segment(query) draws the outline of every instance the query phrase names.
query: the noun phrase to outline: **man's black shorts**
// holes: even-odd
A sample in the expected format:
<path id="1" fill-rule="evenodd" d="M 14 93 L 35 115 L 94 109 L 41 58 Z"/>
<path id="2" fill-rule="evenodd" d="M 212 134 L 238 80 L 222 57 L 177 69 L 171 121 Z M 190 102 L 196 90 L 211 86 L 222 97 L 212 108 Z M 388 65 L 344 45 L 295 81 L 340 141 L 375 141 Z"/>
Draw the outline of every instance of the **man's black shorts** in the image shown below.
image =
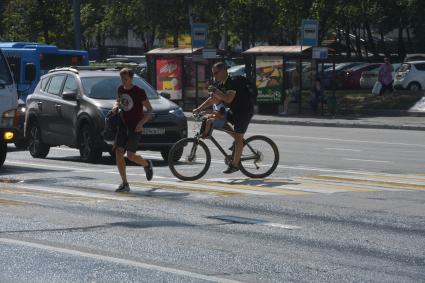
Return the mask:
<path id="1" fill-rule="evenodd" d="M 247 112 L 234 114 L 236 113 L 229 112 L 228 117 L 228 121 L 232 124 L 234 125 L 234 129 L 235 133 L 240 133 L 244 134 L 246 132 L 253 115 L 253 111 L 249 111 Z"/>
<path id="2" fill-rule="evenodd" d="M 114 149 L 121 147 L 130 152 L 136 153 L 135 152 L 137 151 L 139 142 L 140 140 L 141 133 L 137 133 L 133 131 L 126 129 L 128 128 L 121 124 L 120 125 L 117 132 L 114 143 Z"/>

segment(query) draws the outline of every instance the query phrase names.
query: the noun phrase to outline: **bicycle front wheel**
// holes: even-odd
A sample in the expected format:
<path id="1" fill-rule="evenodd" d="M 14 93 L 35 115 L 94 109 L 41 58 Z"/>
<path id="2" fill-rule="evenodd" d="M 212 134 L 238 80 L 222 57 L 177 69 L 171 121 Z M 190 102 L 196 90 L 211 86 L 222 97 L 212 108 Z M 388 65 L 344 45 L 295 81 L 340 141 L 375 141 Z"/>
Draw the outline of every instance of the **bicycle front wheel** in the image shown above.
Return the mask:
<path id="1" fill-rule="evenodd" d="M 173 175 L 179 179 L 186 181 L 191 181 L 196 180 L 202 177 L 208 170 L 210 166 L 211 160 L 211 156 L 210 152 L 205 143 L 200 140 L 193 138 L 184 138 L 173 145 L 169 152 L 168 161 L 169 167 Z M 180 161 L 176 158 L 174 158 L 175 154 L 181 156 Z"/>
<path id="2" fill-rule="evenodd" d="M 245 141 L 241 158 L 240 163 L 240 169 L 243 174 L 249 177 L 254 178 L 263 178 L 268 176 L 273 173 L 277 166 L 279 162 L 279 151 L 275 143 L 270 139 L 264 136 L 257 135 L 248 138 Z"/>

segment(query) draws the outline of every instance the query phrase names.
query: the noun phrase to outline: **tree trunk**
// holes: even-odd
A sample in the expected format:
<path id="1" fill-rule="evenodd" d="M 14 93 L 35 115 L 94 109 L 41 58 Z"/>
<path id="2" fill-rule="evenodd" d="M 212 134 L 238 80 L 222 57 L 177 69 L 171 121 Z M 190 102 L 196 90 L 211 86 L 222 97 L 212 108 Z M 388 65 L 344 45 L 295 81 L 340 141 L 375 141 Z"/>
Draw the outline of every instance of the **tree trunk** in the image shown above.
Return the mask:
<path id="1" fill-rule="evenodd" d="M 351 58 L 351 45 L 350 40 L 351 42 L 350 35 L 350 30 L 348 25 L 346 25 L 344 33 L 345 37 L 346 51 L 346 56 L 347 58 Z"/>
<path id="2" fill-rule="evenodd" d="M 400 23 L 400 26 L 398 32 L 398 55 L 400 60 L 403 60 L 406 54 L 404 42 L 403 37 L 403 28 Z"/>
<path id="3" fill-rule="evenodd" d="M 81 32 L 80 15 L 81 11 L 80 10 L 80 0 L 73 0 L 73 18 L 74 38 L 74 48 L 78 50 L 81 49 Z"/>
<path id="4" fill-rule="evenodd" d="M 46 44 L 50 44 L 49 31 L 49 26 L 48 24 L 46 15 L 45 10 L 44 0 L 39 0 L 38 2 L 41 19 L 42 23 L 42 27 L 44 40 Z"/>
<path id="5" fill-rule="evenodd" d="M 379 58 L 379 54 L 377 52 L 374 40 L 372 36 L 372 35 L 369 23 L 367 20 L 365 23 L 365 28 L 367 32 L 368 41 L 368 45 L 370 48 L 370 50 L 374 56 L 374 57 Z"/>

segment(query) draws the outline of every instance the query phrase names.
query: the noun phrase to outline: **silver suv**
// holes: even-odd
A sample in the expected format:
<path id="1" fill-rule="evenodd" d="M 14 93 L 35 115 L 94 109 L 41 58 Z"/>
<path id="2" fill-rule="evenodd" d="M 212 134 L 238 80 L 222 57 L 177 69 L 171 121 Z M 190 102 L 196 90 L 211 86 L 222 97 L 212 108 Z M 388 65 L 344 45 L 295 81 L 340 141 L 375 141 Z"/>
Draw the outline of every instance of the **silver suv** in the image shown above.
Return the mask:
<path id="1" fill-rule="evenodd" d="M 411 62 L 403 63 L 400 67 L 395 77 L 394 84 L 395 89 L 407 89 L 413 91 L 418 91 L 425 88 L 425 61 L 415 61 Z"/>
<path id="2" fill-rule="evenodd" d="M 105 130 L 105 117 L 111 109 L 116 98 L 118 87 L 121 83 L 119 71 L 104 68 L 74 67 L 72 68 L 61 68 L 52 70 L 41 78 L 32 95 L 27 97 L 27 108 L 25 124 L 25 135 L 28 139 L 30 154 L 36 158 L 44 158 L 48 155 L 50 147 L 54 146 L 63 145 L 79 149 L 81 158 L 85 161 L 92 162 L 98 161 L 104 152 L 111 151 L 115 133 Z M 146 81 L 135 75 L 133 83 L 144 89 L 149 99 L 153 109 L 153 119 L 146 124 L 139 145 L 139 149 L 160 151 L 164 160 L 168 160 L 168 151 L 175 142 L 187 136 L 187 120 L 182 110 L 179 106 L 158 94 Z"/>

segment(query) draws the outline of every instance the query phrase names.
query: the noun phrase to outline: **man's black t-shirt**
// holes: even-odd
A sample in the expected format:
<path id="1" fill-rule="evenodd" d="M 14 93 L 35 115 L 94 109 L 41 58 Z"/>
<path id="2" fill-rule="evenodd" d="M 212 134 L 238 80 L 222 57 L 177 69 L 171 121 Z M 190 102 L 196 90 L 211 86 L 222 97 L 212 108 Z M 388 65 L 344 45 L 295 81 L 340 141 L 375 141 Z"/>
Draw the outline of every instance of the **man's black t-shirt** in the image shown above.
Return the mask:
<path id="1" fill-rule="evenodd" d="M 234 93 L 235 97 L 229 106 L 230 109 L 234 115 L 240 115 L 242 116 L 253 113 L 253 106 L 254 106 L 250 100 L 249 93 L 247 93 L 246 87 L 239 81 L 229 76 L 224 82 L 219 84 L 219 89 L 228 94 Z"/>

